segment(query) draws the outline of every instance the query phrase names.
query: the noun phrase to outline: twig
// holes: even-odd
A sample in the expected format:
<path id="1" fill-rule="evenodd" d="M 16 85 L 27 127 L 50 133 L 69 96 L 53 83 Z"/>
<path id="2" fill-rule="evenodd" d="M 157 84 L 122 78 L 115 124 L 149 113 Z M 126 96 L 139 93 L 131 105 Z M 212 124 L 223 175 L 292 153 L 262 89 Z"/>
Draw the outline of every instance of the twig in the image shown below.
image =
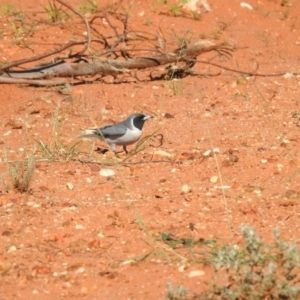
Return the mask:
<path id="1" fill-rule="evenodd" d="M 9 63 L 5 64 L 1 67 L 0 68 L 0 72 L 2 72 L 12 67 L 27 63 L 37 61 L 49 56 L 56 54 L 64 50 L 76 45 L 84 44 L 87 42 L 85 41 L 72 41 L 57 49 L 29 58 L 19 60 Z"/>
<path id="2" fill-rule="evenodd" d="M 224 66 L 215 63 L 202 61 L 201 60 L 197 60 L 197 62 L 214 66 L 221 68 L 225 70 L 230 71 L 241 74 L 246 74 L 250 76 L 270 77 L 282 76 L 286 74 L 288 72 L 283 72 L 272 74 L 265 73 L 267 74 L 253 72 L 246 71 L 242 71 L 234 69 Z M 292 72 L 291 74 L 295 76 L 299 75 L 299 72 Z M 259 65 L 258 64 L 256 70 L 260 69 L 259 68 Z"/>
<path id="3" fill-rule="evenodd" d="M 88 49 L 89 49 L 91 41 L 91 37 L 90 28 L 89 24 L 86 18 L 80 13 L 74 9 L 68 4 L 61 0 L 55 0 L 65 6 L 73 12 L 73 13 L 77 15 L 82 19 L 85 24 L 87 32 L 87 37 L 86 46 L 79 52 L 78 53 L 71 56 L 69 57 L 72 57 L 77 56 L 82 54 Z"/>

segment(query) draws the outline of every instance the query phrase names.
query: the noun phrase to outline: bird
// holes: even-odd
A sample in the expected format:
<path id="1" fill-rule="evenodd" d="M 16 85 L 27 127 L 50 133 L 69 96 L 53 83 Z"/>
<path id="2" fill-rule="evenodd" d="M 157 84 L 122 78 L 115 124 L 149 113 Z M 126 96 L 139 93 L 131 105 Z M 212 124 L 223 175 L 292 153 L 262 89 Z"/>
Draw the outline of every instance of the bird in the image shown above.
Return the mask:
<path id="1" fill-rule="evenodd" d="M 130 115 L 127 119 L 121 122 L 117 123 L 113 125 L 109 125 L 99 128 L 91 128 L 87 129 L 85 134 L 80 135 L 79 138 L 98 138 L 102 139 L 111 146 L 113 152 L 116 154 L 116 145 L 122 145 L 124 150 L 127 155 L 128 153 L 126 146 L 133 144 L 141 138 L 143 126 L 146 120 L 153 118 L 152 116 L 139 113 L 135 113 Z"/>

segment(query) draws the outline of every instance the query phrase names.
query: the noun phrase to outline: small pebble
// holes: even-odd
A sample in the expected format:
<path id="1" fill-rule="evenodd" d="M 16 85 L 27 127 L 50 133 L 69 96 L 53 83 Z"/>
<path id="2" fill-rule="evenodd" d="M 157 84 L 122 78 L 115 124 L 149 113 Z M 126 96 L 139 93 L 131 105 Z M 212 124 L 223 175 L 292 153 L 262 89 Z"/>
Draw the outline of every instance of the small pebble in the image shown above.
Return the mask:
<path id="1" fill-rule="evenodd" d="M 84 229 L 84 226 L 80 224 L 76 224 L 75 229 Z"/>
<path id="2" fill-rule="evenodd" d="M 216 176 L 212 176 L 210 179 L 210 182 L 213 183 L 217 183 L 218 181 L 218 176 L 214 175 Z"/>
<path id="3" fill-rule="evenodd" d="M 188 275 L 189 278 L 197 277 L 205 275 L 205 272 L 201 270 L 195 270 L 191 271 Z"/>
<path id="4" fill-rule="evenodd" d="M 11 131 L 7 131 L 7 132 L 3 134 L 3 136 L 7 136 L 11 134 L 12 132 Z"/>
<path id="5" fill-rule="evenodd" d="M 116 175 L 115 174 L 115 172 L 111 169 L 101 169 L 99 173 L 100 176 L 108 177 Z"/>
<path id="6" fill-rule="evenodd" d="M 181 188 L 182 193 L 185 194 L 189 193 L 191 190 L 191 188 L 186 184 L 184 184 Z"/>
<path id="7" fill-rule="evenodd" d="M 66 184 L 66 185 L 69 190 L 73 190 L 74 188 L 74 187 L 73 183 L 70 182 Z"/>
<path id="8" fill-rule="evenodd" d="M 277 167 L 279 171 L 281 171 L 283 167 L 283 165 L 281 164 L 277 164 Z"/>
<path id="9" fill-rule="evenodd" d="M 211 150 L 207 150 L 207 151 L 203 153 L 203 156 L 209 156 L 210 155 L 212 151 Z"/>
<path id="10" fill-rule="evenodd" d="M 241 2 L 240 5 L 240 6 L 244 8 L 248 8 L 249 10 L 253 10 L 253 7 L 249 4 L 245 2 Z"/>
<path id="11" fill-rule="evenodd" d="M 8 253 L 15 252 L 17 250 L 16 246 L 13 245 L 9 247 L 8 252 Z"/>
<path id="12" fill-rule="evenodd" d="M 186 265 L 182 265 L 180 266 L 179 266 L 178 270 L 179 272 L 183 272 L 187 267 Z"/>
<path id="13" fill-rule="evenodd" d="M 161 150 L 154 151 L 154 156 L 167 157 L 171 157 L 171 154 L 165 151 Z"/>
<path id="14" fill-rule="evenodd" d="M 84 267 L 80 267 L 73 273 L 77 274 L 81 274 L 85 272 L 85 271 Z"/>

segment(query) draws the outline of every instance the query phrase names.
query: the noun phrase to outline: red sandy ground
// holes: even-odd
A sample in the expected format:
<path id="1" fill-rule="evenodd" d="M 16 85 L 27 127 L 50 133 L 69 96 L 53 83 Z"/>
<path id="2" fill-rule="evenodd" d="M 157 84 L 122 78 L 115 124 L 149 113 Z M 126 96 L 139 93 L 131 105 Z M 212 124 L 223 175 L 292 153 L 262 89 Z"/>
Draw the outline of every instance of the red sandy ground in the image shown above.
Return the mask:
<path id="1" fill-rule="evenodd" d="M 182 283 L 188 290 L 190 295 L 204 291 L 213 277 L 212 269 L 192 259 L 188 249 L 179 246 L 173 250 L 161 241 L 160 232 L 172 234 L 176 237 L 214 239 L 219 244 L 226 242 L 240 243 L 242 239 L 239 228 L 242 223 L 253 226 L 266 241 L 271 241 L 274 228 L 278 228 L 285 239 L 296 245 L 299 241 L 300 212 L 299 207 L 299 144 L 300 76 L 251 77 L 245 78 L 240 74 L 224 70 L 217 76 L 207 76 L 220 73 L 220 69 L 206 64 L 197 63 L 194 70 L 203 73 L 204 77 L 187 77 L 176 82 L 164 81 L 149 81 L 115 84 L 108 78 L 107 83 L 74 86 L 71 92 L 72 101 L 68 101 L 67 96 L 57 93 L 57 88 L 40 88 L 23 85 L 1 84 L 1 178 L 10 185 L 7 161 L 21 159 L 25 153 L 35 152 L 37 160 L 35 173 L 28 193 L 21 193 L 1 187 L 0 202 L 0 299 L 162 299 L 166 294 L 166 283 L 171 282 L 174 287 Z M 216 56 L 212 62 L 245 72 L 254 71 L 263 74 L 300 72 L 300 1 L 291 1 L 284 7 L 279 0 L 267 1 L 248 0 L 254 10 L 239 6 L 241 1 L 209 0 L 212 10 L 201 14 L 201 20 L 167 15 L 167 7 L 154 1 L 135 1 L 130 10 L 130 27 L 142 31 L 156 33 L 161 29 L 181 36 L 189 30 L 194 41 L 204 38 L 233 43 L 237 46 L 231 59 Z M 127 165 L 114 165 L 106 167 L 115 171 L 115 176 L 108 179 L 99 175 L 104 159 L 110 158 L 94 151 L 91 141 L 82 141 L 83 153 L 68 162 L 62 158 L 57 161 L 45 159 L 37 142 L 40 138 L 48 146 L 58 140 L 69 146 L 76 142 L 82 128 L 120 121 L 133 112 L 151 113 L 156 117 L 145 124 L 144 135 L 150 134 L 157 128 L 165 139 L 159 149 L 148 146 L 141 152 L 129 159 Z M 16 32 L 12 35 L 13 17 L 2 16 L 1 20 L 0 61 L 21 59 L 50 50 L 68 41 L 71 33 L 69 25 L 41 23 L 27 40 L 29 47 L 23 49 Z M 14 5 L 33 18 L 46 20 L 44 9 L 48 1 L 11 1 Z M 79 35 L 86 30 L 79 19 L 73 24 Z M 214 57 L 216 53 L 208 53 L 198 58 L 205 62 Z M 216 148 L 220 151 L 215 156 L 202 154 Z M 196 245 L 193 250 L 198 253 L 208 248 Z M 190 187 L 186 194 L 181 192 L 184 185 Z M 96 147 L 106 147 L 101 141 L 96 141 Z M 75 9 L 79 2 L 69 0 Z M 194 270 L 203 271 L 191 278 Z M 171 156 L 164 156 L 157 150 L 162 150 Z"/>

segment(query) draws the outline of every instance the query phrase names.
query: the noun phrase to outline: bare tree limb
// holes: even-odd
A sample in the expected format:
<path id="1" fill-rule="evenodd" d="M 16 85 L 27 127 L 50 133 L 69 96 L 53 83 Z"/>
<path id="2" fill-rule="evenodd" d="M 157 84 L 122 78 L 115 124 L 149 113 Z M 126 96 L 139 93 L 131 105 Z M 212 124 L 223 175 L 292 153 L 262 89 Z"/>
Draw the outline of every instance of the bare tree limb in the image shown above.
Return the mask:
<path id="1" fill-rule="evenodd" d="M 87 40 L 81 41 L 71 41 L 57 49 L 38 55 L 32 57 L 19 60 L 9 63 L 3 64 L 0 68 L 0 73 L 10 68 L 21 65 L 27 63 L 37 61 L 53 55 L 61 52 L 67 49 L 76 45 L 80 45 L 85 44 L 87 45 L 79 52 L 68 57 L 73 57 L 81 55 L 83 53 L 89 48 L 91 40 L 90 27 L 86 19 L 84 16 L 72 8 L 72 7 L 61 0 L 55 0 L 68 8 L 81 18 L 84 22 L 86 27 L 87 33 Z"/>
<path id="2" fill-rule="evenodd" d="M 2 78 L 9 77 L 13 78 L 32 79 L 36 78 L 36 79 L 56 77 L 70 77 L 83 76 L 104 75 L 111 75 L 115 76 L 122 73 L 129 73 L 129 70 L 136 69 L 145 69 L 182 61 L 187 62 L 192 58 L 196 57 L 206 52 L 215 51 L 228 54 L 232 50 L 231 46 L 225 43 L 216 44 L 207 40 L 201 40 L 189 48 L 184 48 L 179 51 L 175 50 L 175 51 L 162 54 L 150 57 L 137 57 L 126 60 L 118 60 L 110 59 L 94 61 L 91 63 L 81 62 L 83 63 L 73 62 L 70 63 L 63 61 L 22 71 L 8 71 L 0 77 L 0 82 L 2 82 Z"/>

